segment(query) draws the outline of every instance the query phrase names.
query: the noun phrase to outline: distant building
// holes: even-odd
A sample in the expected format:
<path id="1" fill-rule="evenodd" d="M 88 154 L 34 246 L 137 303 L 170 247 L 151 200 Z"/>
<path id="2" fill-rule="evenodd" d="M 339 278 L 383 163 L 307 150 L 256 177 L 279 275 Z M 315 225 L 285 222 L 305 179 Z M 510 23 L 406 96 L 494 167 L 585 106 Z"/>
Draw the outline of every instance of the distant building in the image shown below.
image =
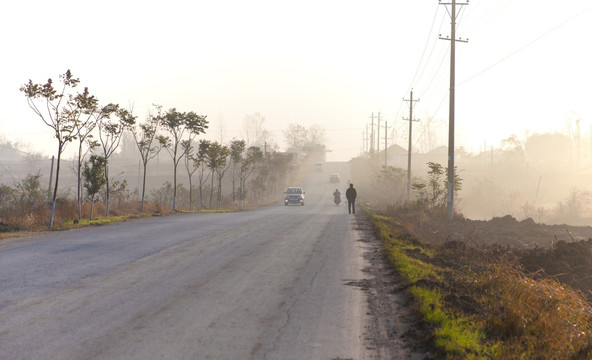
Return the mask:
<path id="1" fill-rule="evenodd" d="M 407 150 L 398 145 L 394 144 L 387 148 L 387 165 L 396 167 L 397 168 L 407 168 Z M 384 150 L 378 155 L 382 158 L 384 158 Z"/>
<path id="2" fill-rule="evenodd" d="M 422 171 L 423 169 L 427 169 L 427 162 L 436 162 L 446 167 L 447 165 L 448 151 L 446 146 L 439 146 L 426 153 L 421 153 L 413 152 L 411 160 L 412 172 Z M 407 170 L 408 162 L 408 154 L 407 150 L 397 144 L 393 144 L 387 148 L 387 165 Z M 384 151 L 381 151 L 378 155 L 378 159 L 384 159 Z"/>

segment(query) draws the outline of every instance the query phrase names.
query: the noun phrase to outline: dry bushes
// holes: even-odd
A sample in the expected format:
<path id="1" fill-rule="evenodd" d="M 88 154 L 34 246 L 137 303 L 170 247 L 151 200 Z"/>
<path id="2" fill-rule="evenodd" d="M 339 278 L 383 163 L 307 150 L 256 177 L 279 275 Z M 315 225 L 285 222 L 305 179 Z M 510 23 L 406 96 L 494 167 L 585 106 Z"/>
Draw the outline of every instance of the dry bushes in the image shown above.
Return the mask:
<path id="1" fill-rule="evenodd" d="M 480 317 L 489 338 L 500 342 L 502 358 L 512 358 L 521 353 L 521 358 L 536 359 L 589 359 L 592 355 L 592 315 L 590 306 L 581 294 L 551 279 L 534 279 L 526 274 L 515 264 L 507 263 L 503 261 L 491 267 L 491 271 L 482 273 L 478 282 L 480 291 L 475 296 L 482 305 L 483 313 Z"/>
<path id="2" fill-rule="evenodd" d="M 592 359 L 592 308 L 583 293 L 541 271 L 530 272 L 519 262 L 525 258 L 526 250 L 518 251 L 508 246 L 497 244 L 479 245 L 468 240 L 467 234 L 471 234 L 470 222 L 459 219 L 452 231 L 440 213 L 428 212 L 421 213 L 420 209 L 390 209 L 387 218 L 391 219 L 392 236 L 399 238 L 413 238 L 431 251 L 407 251 L 406 255 L 439 268 L 439 281 L 415 284 L 440 292 L 443 303 L 444 312 L 463 319 L 468 319 L 480 329 L 483 345 L 490 349 L 489 354 L 494 358 L 507 359 Z M 581 262 L 590 263 L 592 240 L 571 248 L 561 242 L 549 250 L 533 249 L 529 261 L 533 264 L 536 254 L 542 254 L 542 262 L 571 264 L 573 269 L 584 270 L 583 276 L 588 276 L 592 271 L 592 267 L 583 268 Z M 507 219 L 499 219 L 492 226 L 503 232 Z M 448 354 L 448 358 L 465 358 L 458 355 Z M 458 230 L 463 223 L 466 227 L 463 231 Z M 536 271 L 542 267 L 532 265 Z M 563 278 L 570 278 L 564 273 Z"/>

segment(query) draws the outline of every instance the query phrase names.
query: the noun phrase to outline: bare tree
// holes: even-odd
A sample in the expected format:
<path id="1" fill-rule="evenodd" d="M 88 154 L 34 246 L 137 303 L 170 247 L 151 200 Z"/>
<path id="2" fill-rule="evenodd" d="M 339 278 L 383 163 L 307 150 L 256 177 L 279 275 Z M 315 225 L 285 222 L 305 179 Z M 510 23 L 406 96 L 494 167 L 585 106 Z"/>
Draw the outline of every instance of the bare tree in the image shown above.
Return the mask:
<path id="1" fill-rule="evenodd" d="M 270 147 L 273 147 L 272 140 L 272 136 L 271 132 L 264 127 L 265 119 L 260 113 L 256 112 L 256 113 L 249 115 L 245 116 L 243 123 L 243 127 L 244 137 L 247 146 L 257 146 L 263 148 L 266 144 Z"/>
<path id="2" fill-rule="evenodd" d="M 310 144 L 319 145 L 327 145 L 326 131 L 324 127 L 320 125 L 316 124 L 313 125 L 308 128 L 308 141 Z"/>
<path id="3" fill-rule="evenodd" d="M 292 149 L 303 146 L 307 144 L 309 140 L 309 134 L 307 129 L 303 126 L 299 124 L 289 124 L 288 129 L 283 131 L 283 133 L 287 147 Z"/>
<path id="4" fill-rule="evenodd" d="M 56 176 L 52 197 L 49 227 L 53 227 L 54 218 L 57 193 L 59 184 L 59 177 L 61 161 L 61 156 L 65 149 L 67 144 L 75 139 L 77 135 L 77 130 L 71 115 L 78 112 L 78 105 L 73 99 L 72 89 L 77 87 L 80 81 L 78 78 L 74 78 L 68 69 L 64 74 L 59 75 L 60 83 L 59 88 L 54 87 L 53 81 L 50 77 L 45 84 L 34 84 L 31 79 L 19 89 L 24 92 L 29 106 L 42 120 L 42 121 L 54 131 L 54 136 L 58 142 L 57 151 Z"/>

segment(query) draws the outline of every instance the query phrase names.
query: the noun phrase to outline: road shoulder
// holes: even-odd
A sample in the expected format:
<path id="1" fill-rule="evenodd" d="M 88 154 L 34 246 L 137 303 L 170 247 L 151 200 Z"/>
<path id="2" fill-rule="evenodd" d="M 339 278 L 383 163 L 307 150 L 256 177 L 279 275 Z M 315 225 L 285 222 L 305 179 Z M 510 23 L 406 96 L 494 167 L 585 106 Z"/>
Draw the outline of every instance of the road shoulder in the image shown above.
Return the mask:
<path id="1" fill-rule="evenodd" d="M 374 229 L 366 214 L 359 212 L 353 220 L 353 227 L 357 233 L 358 241 L 362 243 L 366 265 L 363 271 L 368 276 L 363 280 L 353 282 L 349 285 L 357 286 L 366 294 L 368 318 L 364 333 L 366 353 L 362 358 L 369 359 L 430 359 L 429 334 L 424 327 L 419 314 L 414 310 L 411 297 L 406 293 L 404 285 L 398 275 L 389 263 L 380 240 L 375 234 Z"/>

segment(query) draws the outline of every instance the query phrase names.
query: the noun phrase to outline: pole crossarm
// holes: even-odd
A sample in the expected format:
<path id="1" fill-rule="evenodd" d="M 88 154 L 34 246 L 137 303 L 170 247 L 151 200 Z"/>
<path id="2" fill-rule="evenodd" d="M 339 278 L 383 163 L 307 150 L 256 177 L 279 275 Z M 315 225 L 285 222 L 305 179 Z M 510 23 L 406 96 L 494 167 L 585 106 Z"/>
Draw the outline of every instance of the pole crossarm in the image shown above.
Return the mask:
<path id="1" fill-rule="evenodd" d="M 454 40 L 457 42 L 459 42 L 468 43 L 469 39 L 466 39 L 458 38 Z M 442 40 L 450 40 L 452 39 L 448 36 L 444 37 L 441 35 L 439 35 L 439 39 Z"/>

